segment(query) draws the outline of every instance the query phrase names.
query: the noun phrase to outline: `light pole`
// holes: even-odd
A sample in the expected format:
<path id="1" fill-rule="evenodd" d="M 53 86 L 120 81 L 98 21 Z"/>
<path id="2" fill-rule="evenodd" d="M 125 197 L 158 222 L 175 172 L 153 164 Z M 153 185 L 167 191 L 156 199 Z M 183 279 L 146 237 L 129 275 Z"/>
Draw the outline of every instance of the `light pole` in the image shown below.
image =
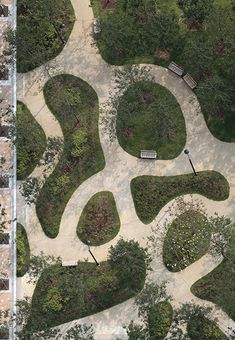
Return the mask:
<path id="1" fill-rule="evenodd" d="M 194 167 L 191 159 L 189 155 L 189 150 L 187 149 L 185 149 L 184 152 L 188 157 L 190 164 L 193 170 L 195 176 L 197 176 L 197 174 Z"/>
<path id="2" fill-rule="evenodd" d="M 93 254 L 90 249 L 90 242 L 88 239 L 87 242 L 88 250 L 95 262 L 97 266 L 100 266 L 100 263 L 98 262 Z"/>

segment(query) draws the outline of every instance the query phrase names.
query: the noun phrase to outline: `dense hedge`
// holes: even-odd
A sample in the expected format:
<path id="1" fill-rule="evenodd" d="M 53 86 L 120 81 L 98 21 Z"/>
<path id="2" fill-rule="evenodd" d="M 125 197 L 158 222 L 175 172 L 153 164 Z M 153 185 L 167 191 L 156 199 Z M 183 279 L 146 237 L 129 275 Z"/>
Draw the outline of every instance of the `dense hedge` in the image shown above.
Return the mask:
<path id="1" fill-rule="evenodd" d="M 150 223 L 157 215 L 162 208 L 171 200 L 178 196 L 186 194 L 200 194 L 210 199 L 217 200 L 224 200 L 228 198 L 229 194 L 229 185 L 226 179 L 220 173 L 213 171 L 198 172 L 197 177 L 191 174 L 165 177 L 149 176 L 142 176 L 134 178 L 131 182 L 131 190 L 135 206 L 136 212 L 141 221 L 146 224 Z"/>
<path id="2" fill-rule="evenodd" d="M 17 106 L 17 110 L 16 114 L 17 120 L 16 124 L 17 130 L 16 128 L 17 137 L 16 141 L 17 159 L 17 179 L 22 180 L 29 176 L 42 157 L 44 151 L 45 151 L 47 143 L 45 134 L 43 130 L 32 115 L 25 104 L 18 101 Z"/>
<path id="3" fill-rule="evenodd" d="M 64 147 L 63 152 L 57 165 L 52 174 L 47 178 L 36 202 L 36 211 L 43 229 L 47 236 L 53 238 L 57 236 L 59 230 L 60 220 L 66 205 L 73 193 L 84 180 L 103 169 L 105 163 L 102 149 L 100 143 L 98 131 L 98 99 L 94 90 L 84 81 L 72 75 L 59 75 L 49 80 L 44 87 L 44 94 L 47 105 L 60 123 L 64 137 Z"/>
<path id="4" fill-rule="evenodd" d="M 28 241 L 27 234 L 23 226 L 19 223 L 17 223 L 17 235 L 16 239 L 17 255 L 17 276 L 20 277 L 24 276 L 27 271 L 29 267 L 30 261 L 30 249 Z"/>

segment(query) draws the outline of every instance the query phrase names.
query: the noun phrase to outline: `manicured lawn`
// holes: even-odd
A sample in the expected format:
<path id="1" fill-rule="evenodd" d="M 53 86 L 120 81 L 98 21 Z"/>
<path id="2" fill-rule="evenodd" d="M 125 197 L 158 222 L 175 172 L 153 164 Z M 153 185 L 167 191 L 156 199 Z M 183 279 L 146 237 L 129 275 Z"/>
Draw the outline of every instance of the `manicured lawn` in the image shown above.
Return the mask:
<path id="1" fill-rule="evenodd" d="M 157 304 L 156 304 L 155 308 L 152 309 L 151 312 L 148 317 L 149 333 L 151 337 L 151 339 L 158 340 L 164 340 L 168 332 L 172 322 L 173 310 L 171 304 L 168 302 L 161 302 Z"/>
<path id="2" fill-rule="evenodd" d="M 196 318 L 191 318 L 187 325 L 187 330 L 191 340 L 229 340 L 216 324 L 215 322 L 208 319 L 204 317 L 194 317 Z"/>
<path id="3" fill-rule="evenodd" d="M 17 110 L 16 114 L 17 120 L 16 127 L 17 125 L 17 140 L 16 144 L 17 152 L 17 179 L 22 180 L 28 177 L 34 169 L 42 157 L 44 151 L 45 151 L 47 143 L 45 134 L 43 130 L 32 115 L 25 104 L 21 102 L 17 102 Z"/>
<path id="4" fill-rule="evenodd" d="M 197 281 L 191 288 L 192 293 L 198 297 L 207 300 L 211 301 L 219 306 L 235 321 L 235 269 L 234 265 L 235 261 L 235 234 L 234 232 L 227 255 L 228 259 L 223 260 L 217 267 L 208 274 L 202 278 Z"/>
<path id="5" fill-rule="evenodd" d="M 138 246 L 138 244 L 132 241 L 128 242 L 121 240 L 116 249 L 120 255 L 120 249 L 125 250 L 125 254 L 118 258 L 115 249 L 112 256 L 110 255 L 107 262 L 101 262 L 98 268 L 94 263 L 84 262 L 78 262 L 78 265 L 73 267 L 63 267 L 60 265 L 54 265 L 44 271 L 41 276 L 36 286 L 32 300 L 32 312 L 31 319 L 28 326 L 31 329 L 42 327 L 49 327 L 54 326 L 90 315 L 94 314 L 124 301 L 132 297 L 143 288 L 146 273 L 145 256 L 144 250 Z"/>
<path id="6" fill-rule="evenodd" d="M 35 1 L 25 0 L 19 0 L 17 3 L 17 71 L 22 73 L 29 71 L 53 58 L 60 53 L 69 37 L 75 20 L 74 13 L 70 0 L 50 0 L 46 1 L 40 0 Z"/>
<path id="7" fill-rule="evenodd" d="M 66 205 L 73 193 L 84 180 L 103 169 L 104 165 L 104 158 L 102 149 L 100 143 L 98 131 L 98 99 L 96 93 L 87 83 L 80 79 L 70 75 L 59 75 L 49 80 L 44 87 L 44 94 L 47 105 L 60 123 L 64 137 L 64 147 L 62 155 L 54 171 L 47 179 L 40 193 L 36 203 L 36 209 L 38 217 L 47 236 L 52 238 L 57 236 L 59 229 L 60 220 Z"/>
<path id="8" fill-rule="evenodd" d="M 108 242 L 116 236 L 119 231 L 120 227 L 120 223 L 119 216 L 117 210 L 115 201 L 112 193 L 107 191 L 102 191 L 104 192 L 99 192 L 92 196 L 84 208 L 78 223 L 77 230 L 78 237 L 85 243 L 89 240 L 91 245 L 96 246 L 103 244 Z"/>
<path id="9" fill-rule="evenodd" d="M 128 88 L 120 100 L 117 117 L 117 123 L 116 127 L 118 140 L 123 149 L 134 156 L 139 157 L 140 151 L 144 149 L 157 151 L 159 159 L 172 159 L 178 156 L 181 152 L 186 142 L 186 135 L 184 118 L 179 105 L 173 95 L 165 88 L 151 82 L 139 82 Z"/>
<path id="10" fill-rule="evenodd" d="M 131 190 L 135 206 L 136 212 L 141 221 L 146 224 L 150 223 L 156 217 L 159 212 L 169 201 L 178 196 L 186 194 L 191 194 L 195 193 L 200 194 L 210 199 L 217 200 L 224 200 L 228 198 L 229 194 L 229 185 L 227 181 L 220 173 L 213 171 L 205 171 L 201 172 L 198 172 L 198 177 L 191 174 L 165 177 L 149 176 L 141 176 L 134 178 L 131 182 Z"/>
<path id="11" fill-rule="evenodd" d="M 163 259 L 164 263 L 168 270 L 175 272 L 179 271 L 185 268 L 200 258 L 205 255 L 208 250 L 210 243 L 210 231 L 207 219 L 206 217 L 197 211 L 190 210 L 185 212 L 179 216 L 173 221 L 168 230 L 166 236 L 164 240 L 163 251 Z"/>
<path id="12" fill-rule="evenodd" d="M 138 63 L 148 63 L 167 66 L 172 59 L 183 67 L 186 73 L 190 73 L 199 84 L 195 91 L 208 127 L 214 136 L 222 141 L 235 142 L 235 127 L 234 66 L 235 55 L 233 45 L 235 30 L 235 13 L 231 7 L 231 2 L 227 0 L 218 0 L 214 2 L 214 11 L 221 7 L 220 13 L 216 14 L 211 10 L 211 18 L 207 18 L 205 24 L 198 30 L 190 29 L 176 0 L 161 0 L 157 3 L 153 0 L 147 4 L 142 1 L 135 3 L 120 1 L 111 12 L 100 7 L 100 0 L 93 0 L 92 3 L 95 15 L 101 18 L 101 32 L 95 36 L 98 47 L 103 58 L 110 64 L 120 65 Z M 220 82 L 220 86 L 215 81 L 218 76 Z M 210 85 L 205 82 L 211 80 Z"/>
<path id="13" fill-rule="evenodd" d="M 21 277 L 24 276 L 27 271 L 29 267 L 30 259 L 30 249 L 28 241 L 27 234 L 23 226 L 19 223 L 17 223 L 17 235 L 16 239 L 17 255 L 17 277 Z"/>

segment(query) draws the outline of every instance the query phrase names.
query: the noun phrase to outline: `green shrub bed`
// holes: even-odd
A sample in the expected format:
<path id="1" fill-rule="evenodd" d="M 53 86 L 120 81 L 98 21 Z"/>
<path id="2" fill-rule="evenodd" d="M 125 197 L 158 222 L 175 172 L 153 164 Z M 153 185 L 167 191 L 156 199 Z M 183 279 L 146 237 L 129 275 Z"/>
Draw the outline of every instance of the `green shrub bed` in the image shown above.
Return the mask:
<path id="1" fill-rule="evenodd" d="M 45 151 L 47 143 L 45 134 L 43 130 L 32 115 L 25 104 L 18 101 L 16 115 L 17 119 L 16 126 L 17 127 L 16 132 L 17 133 L 16 140 L 17 164 L 17 179 L 22 180 L 29 176 L 42 157 L 44 151 Z"/>
<path id="2" fill-rule="evenodd" d="M 164 177 L 150 176 L 141 176 L 134 178 L 131 182 L 131 191 L 135 206 L 136 212 L 141 221 L 146 224 L 152 222 L 162 208 L 171 200 L 178 196 L 186 194 L 200 194 L 210 199 L 217 200 L 224 200 L 228 198 L 229 194 L 229 185 L 226 179 L 219 172 L 212 171 L 197 172 L 197 176 L 190 174 L 175 176 Z"/>
<path id="3" fill-rule="evenodd" d="M 29 268 L 30 260 L 30 249 L 28 241 L 27 234 L 23 226 L 19 223 L 17 223 L 17 233 L 16 238 L 17 258 L 17 277 L 21 277 L 25 275 L 25 274 Z"/>
<path id="4" fill-rule="evenodd" d="M 185 268 L 189 265 L 197 260 L 204 255 L 205 255 L 208 250 L 210 243 L 210 236 L 211 236 L 209 224 L 207 218 L 202 214 L 197 211 L 189 210 L 178 216 L 174 221 L 173 221 L 168 230 L 166 236 L 164 240 L 163 251 L 163 261 L 168 270 L 175 272 L 179 271 Z"/>
<path id="5" fill-rule="evenodd" d="M 139 157 L 140 151 L 145 149 L 150 150 L 157 150 L 159 159 L 171 159 L 177 157 L 181 152 L 186 142 L 186 134 L 184 118 L 179 105 L 173 95 L 165 88 L 148 80 L 143 82 L 138 82 L 127 89 L 127 90 L 121 98 L 118 109 L 116 129 L 119 142 L 123 149 L 134 156 Z"/>
<path id="6" fill-rule="evenodd" d="M 77 266 L 71 267 L 63 267 L 60 265 L 54 265 L 44 271 L 41 276 L 36 286 L 32 300 L 32 310 L 31 319 L 28 326 L 32 329 L 39 327 L 50 327 L 55 326 L 96 313 L 103 310 L 120 303 L 132 297 L 143 288 L 146 272 L 146 257 L 145 250 L 139 247 L 138 242 L 120 240 L 116 246 L 110 249 L 107 262 L 101 262 L 98 268 L 94 263 L 84 262 L 78 262 Z"/>
<path id="7" fill-rule="evenodd" d="M 112 193 L 107 191 L 103 191 L 105 192 L 100 192 L 93 195 L 84 208 L 78 223 L 77 230 L 78 237 L 85 243 L 89 240 L 91 245 L 96 246 L 106 243 L 112 239 L 116 236 L 120 228 L 120 222 L 118 213 L 116 207 L 115 201 Z"/>
<path id="8" fill-rule="evenodd" d="M 74 12 L 70 0 L 39 0 L 35 1 L 25 0 L 19 0 L 17 3 L 17 31 L 16 35 L 17 51 L 17 71 L 21 73 L 29 71 L 55 57 L 60 53 L 67 41 L 72 30 L 75 19 Z"/>
<path id="9" fill-rule="evenodd" d="M 84 180 L 103 169 L 105 163 L 102 149 L 100 143 L 98 131 L 98 99 L 94 90 L 84 81 L 71 75 L 59 75 L 49 80 L 44 87 L 44 94 L 47 105 L 60 123 L 64 137 L 64 147 L 62 155 L 56 167 L 53 172 L 47 179 L 40 193 L 36 203 L 36 209 L 38 217 L 47 236 L 53 238 L 57 236 L 59 229 L 60 220 L 66 205 L 73 193 Z"/>

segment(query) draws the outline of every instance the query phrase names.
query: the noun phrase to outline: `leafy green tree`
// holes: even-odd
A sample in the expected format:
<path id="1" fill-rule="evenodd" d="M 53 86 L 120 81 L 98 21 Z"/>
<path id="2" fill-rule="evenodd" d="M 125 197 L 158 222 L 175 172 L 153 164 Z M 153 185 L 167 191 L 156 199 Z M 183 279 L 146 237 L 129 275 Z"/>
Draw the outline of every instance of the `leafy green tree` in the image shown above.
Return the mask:
<path id="1" fill-rule="evenodd" d="M 65 340 L 93 340 L 94 338 L 94 333 L 93 326 L 84 324 L 82 325 L 78 324 L 73 327 L 70 328 L 66 333 L 64 337 Z"/>
<path id="2" fill-rule="evenodd" d="M 232 88 L 226 84 L 224 82 L 222 78 L 215 75 L 215 76 L 209 78 L 204 80 L 205 81 L 200 82 L 196 92 L 200 99 L 201 105 L 203 105 L 203 109 L 207 112 L 207 115 L 217 118 L 224 118 L 226 112 L 235 110 L 235 104 L 231 101 Z"/>
<path id="3" fill-rule="evenodd" d="M 213 48 L 208 36 L 206 32 L 202 35 L 195 35 L 192 39 L 188 39 L 184 47 L 182 58 L 182 65 L 198 80 L 202 80 L 209 76 L 212 72 L 212 63 L 214 59 Z"/>
<path id="4" fill-rule="evenodd" d="M 171 338 L 175 340 L 182 339 L 187 339 L 189 338 L 193 340 L 203 339 L 204 340 L 226 340 L 227 338 L 218 327 L 216 324 L 216 320 L 211 322 L 210 317 L 212 309 L 208 307 L 201 306 L 190 303 L 187 304 L 183 304 L 179 309 L 175 311 L 174 316 Z M 187 323 L 186 333 L 183 338 L 182 326 L 186 325 Z"/>
<path id="5" fill-rule="evenodd" d="M 196 26 L 201 26 L 205 20 L 209 15 L 212 12 L 214 0 L 177 0 L 177 3 L 184 13 L 185 16 L 189 22 Z"/>
<path id="6" fill-rule="evenodd" d="M 52 255 L 45 255 L 42 251 L 39 256 L 33 255 L 31 256 L 30 261 L 28 273 L 28 283 L 36 283 L 38 279 L 42 273 L 45 269 L 50 267 L 53 264 L 59 264 L 61 263 L 61 259 L 60 257 L 56 257 Z"/>
<path id="7" fill-rule="evenodd" d="M 172 316 L 172 309 L 168 301 L 170 300 L 170 296 L 167 295 L 165 283 L 158 285 L 155 283 L 147 283 L 142 291 L 136 296 L 135 303 L 138 308 L 138 314 L 141 319 L 142 323 L 137 325 L 133 321 L 128 325 L 127 329 L 127 333 L 130 340 L 135 340 L 140 339 L 142 340 L 153 339 L 157 340 L 164 339 L 168 331 L 171 324 Z"/>
<path id="8" fill-rule="evenodd" d="M 43 166 L 46 168 L 42 171 L 47 172 L 53 167 L 54 167 L 56 159 L 60 156 L 63 150 L 63 142 L 62 138 L 58 137 L 49 137 L 47 141 L 47 146 L 42 158 L 39 163 L 39 166 Z"/>
<path id="9" fill-rule="evenodd" d="M 37 177 L 28 177 L 25 181 L 24 180 L 20 186 L 20 191 L 22 195 L 25 199 L 26 203 L 29 205 L 36 202 L 38 196 L 42 185 L 42 181 Z"/>
<path id="10" fill-rule="evenodd" d="M 146 249 L 140 248 L 139 243 L 133 240 L 127 241 L 120 239 L 115 247 L 111 246 L 109 251 L 108 260 L 111 266 L 117 273 L 119 280 L 120 286 L 124 285 L 128 283 L 134 291 L 139 290 L 140 282 L 144 284 L 146 273 L 146 264 L 149 264 L 150 259 L 146 252 Z"/>
<path id="11" fill-rule="evenodd" d="M 216 6 L 211 12 L 208 18 L 207 23 L 207 31 L 209 35 L 209 39 L 211 40 L 214 52 L 216 55 L 221 56 L 228 55 L 230 50 L 232 46 L 234 47 L 235 32 L 234 30 L 235 18 L 234 14 L 231 9 L 231 6 L 228 4 L 226 7 L 222 6 Z"/>
<path id="12" fill-rule="evenodd" d="M 101 32 L 97 38 L 98 44 L 102 49 L 104 59 L 109 61 L 112 63 L 119 64 L 121 60 L 124 60 L 130 56 L 133 55 L 132 48 L 130 48 L 130 43 L 133 47 L 133 42 L 136 41 L 135 34 L 133 18 L 132 18 L 123 12 L 121 14 L 116 11 L 111 14 L 107 14 L 101 18 L 101 24 L 102 28 Z"/>
<path id="13" fill-rule="evenodd" d="M 217 256 L 223 256 L 224 259 L 228 260 L 231 264 L 234 269 L 234 262 L 229 251 L 229 246 L 232 240 L 234 234 L 235 228 L 235 224 L 228 218 L 224 216 L 219 216 L 217 213 L 213 216 L 209 218 L 211 233 L 212 233 L 210 249 L 209 251 L 212 255 Z"/>

